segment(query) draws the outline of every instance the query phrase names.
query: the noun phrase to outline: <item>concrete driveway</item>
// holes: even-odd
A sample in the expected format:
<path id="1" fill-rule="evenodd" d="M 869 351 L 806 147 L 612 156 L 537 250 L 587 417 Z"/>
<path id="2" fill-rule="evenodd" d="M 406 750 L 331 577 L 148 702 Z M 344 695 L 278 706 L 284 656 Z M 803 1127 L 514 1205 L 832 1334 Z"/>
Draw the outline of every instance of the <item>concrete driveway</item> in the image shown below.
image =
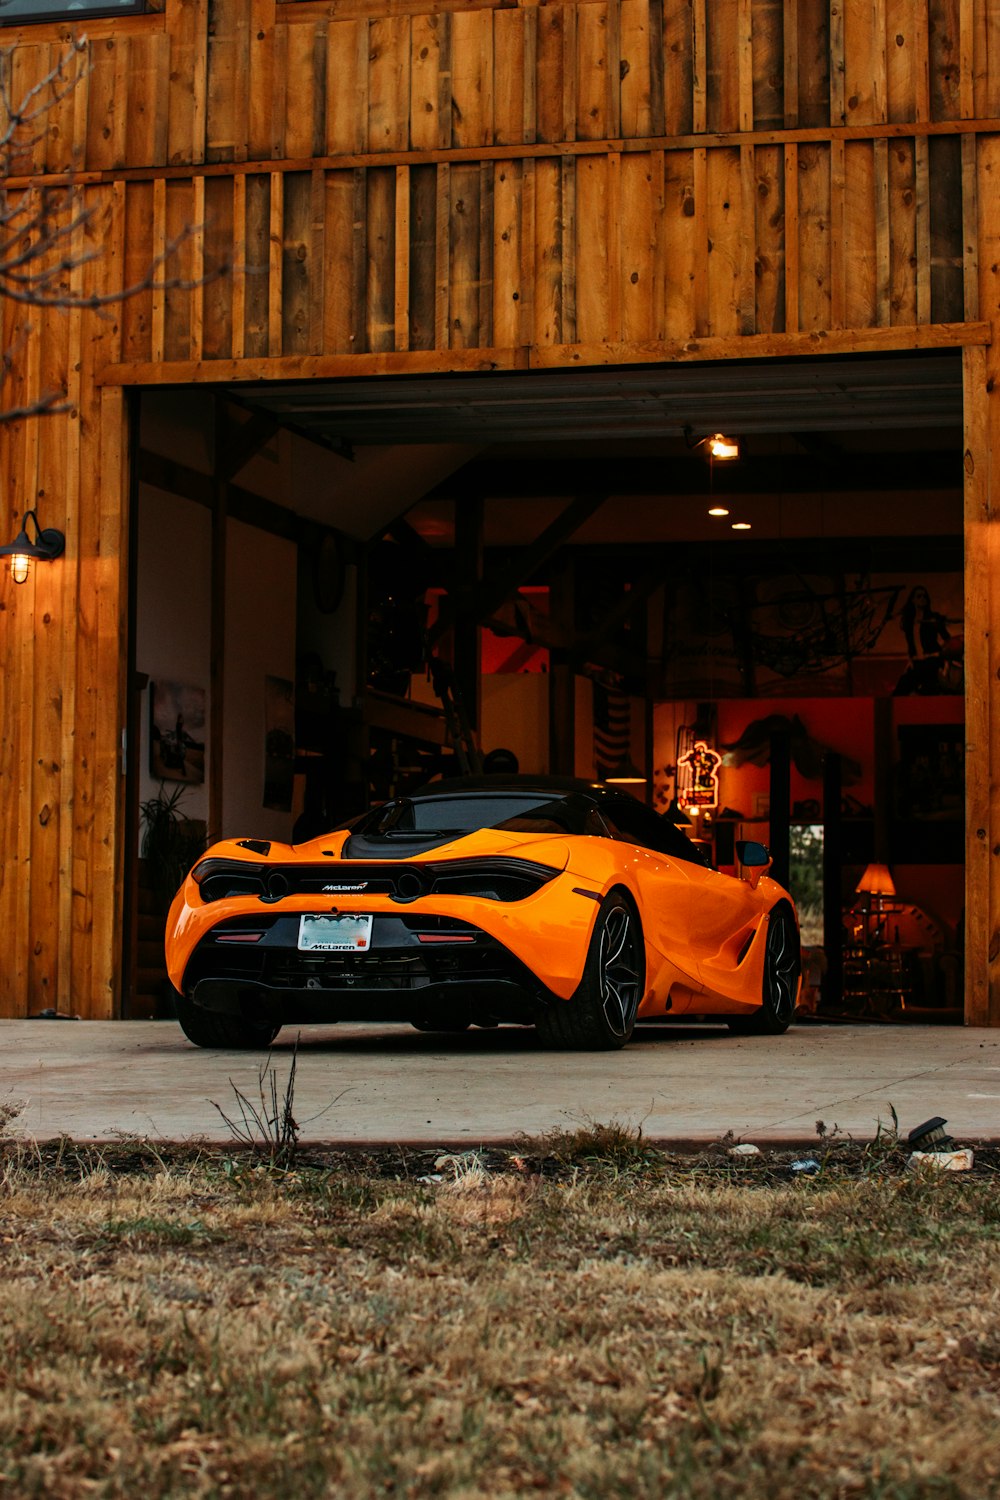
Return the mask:
<path id="1" fill-rule="evenodd" d="M 797 1026 L 778 1039 L 736 1038 L 720 1027 L 644 1027 L 627 1050 L 606 1054 L 556 1054 L 538 1049 L 532 1032 L 509 1027 L 448 1037 L 423 1035 L 404 1027 L 354 1026 L 301 1028 L 295 1105 L 304 1143 L 485 1143 L 615 1118 L 639 1124 L 650 1139 L 674 1143 L 712 1141 L 729 1132 L 752 1141 L 814 1142 L 817 1119 L 859 1138 L 870 1138 L 895 1106 L 903 1132 L 933 1114 L 945 1116 L 952 1134 L 966 1140 L 1000 1140 L 1000 1031 L 959 1028 Z M 189 1045 L 173 1022 L 0 1021 L 0 1101 L 23 1103 L 14 1131 L 41 1140 L 64 1135 L 97 1141 L 121 1136 L 224 1141 L 230 1136 L 211 1100 L 231 1112 L 234 1085 L 256 1091 L 260 1055 L 201 1051 Z M 271 1055 L 283 1086 L 297 1031 L 289 1027 L 278 1038 Z"/>

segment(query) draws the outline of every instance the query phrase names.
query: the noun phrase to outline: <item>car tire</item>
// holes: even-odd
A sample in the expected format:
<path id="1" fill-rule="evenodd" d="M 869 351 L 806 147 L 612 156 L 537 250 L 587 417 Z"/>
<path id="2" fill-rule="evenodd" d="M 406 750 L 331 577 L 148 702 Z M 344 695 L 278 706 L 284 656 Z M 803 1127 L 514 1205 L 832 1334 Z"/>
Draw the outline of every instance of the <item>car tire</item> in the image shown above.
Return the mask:
<path id="1" fill-rule="evenodd" d="M 778 907 L 770 913 L 765 949 L 761 1007 L 750 1016 L 729 1019 L 729 1029 L 737 1033 L 775 1036 L 786 1032 L 794 1016 L 801 966 L 800 939 L 794 918 L 787 907 Z"/>
<path id="2" fill-rule="evenodd" d="M 210 1012 L 192 1002 L 187 996 L 175 991 L 175 1013 L 184 1035 L 196 1046 L 211 1049 L 252 1050 L 266 1050 L 277 1036 L 280 1026 L 263 1023 L 255 1023 L 238 1017 Z"/>
<path id="3" fill-rule="evenodd" d="M 629 899 L 620 891 L 612 891 L 602 902 L 590 941 L 582 979 L 574 995 L 567 1001 L 554 997 L 536 1014 L 536 1028 L 539 1038 L 547 1046 L 561 1050 L 615 1050 L 624 1047 L 631 1038 L 644 985 L 644 944 L 640 921 Z"/>

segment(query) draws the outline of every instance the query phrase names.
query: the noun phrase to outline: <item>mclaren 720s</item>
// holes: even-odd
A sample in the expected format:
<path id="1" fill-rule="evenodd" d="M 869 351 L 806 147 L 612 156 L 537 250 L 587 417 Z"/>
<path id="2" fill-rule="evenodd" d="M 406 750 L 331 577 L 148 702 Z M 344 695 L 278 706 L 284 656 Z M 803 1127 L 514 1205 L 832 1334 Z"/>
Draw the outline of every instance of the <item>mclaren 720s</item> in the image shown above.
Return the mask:
<path id="1" fill-rule="evenodd" d="M 706 867 L 698 849 L 673 824 L 615 788 L 585 781 L 486 777 L 432 783 L 414 795 L 398 797 L 327 835 L 296 846 L 246 839 L 218 843 L 195 865 L 174 900 L 167 926 L 167 960 L 181 1026 L 190 1041 L 204 1047 L 267 1047 L 282 1025 L 347 1021 L 406 1022 L 422 1030 L 450 1031 L 508 1023 L 533 1026 L 547 1045 L 564 1049 L 614 1049 L 628 1043 L 637 1021 L 694 1016 L 723 1018 L 733 1029 L 775 1035 L 786 1031 L 796 1007 L 800 977 L 799 931 L 792 899 L 766 872 L 770 862 L 763 844 L 740 844 L 741 879 Z"/>

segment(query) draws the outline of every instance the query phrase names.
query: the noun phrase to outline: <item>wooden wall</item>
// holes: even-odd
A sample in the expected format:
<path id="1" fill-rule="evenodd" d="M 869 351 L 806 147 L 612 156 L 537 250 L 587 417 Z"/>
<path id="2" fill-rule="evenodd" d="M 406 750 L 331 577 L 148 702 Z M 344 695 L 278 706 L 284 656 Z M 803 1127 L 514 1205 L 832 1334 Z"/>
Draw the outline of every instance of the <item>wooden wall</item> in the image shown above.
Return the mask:
<path id="1" fill-rule="evenodd" d="M 89 22 L 90 69 L 50 114 L 43 138 L 14 161 L 8 193 L 72 168 L 95 215 L 81 236 L 98 253 L 85 274 L 99 292 L 142 281 L 153 258 L 194 225 L 168 270 L 197 288 L 149 288 L 101 317 L 88 310 L 21 317 L 4 308 L 4 346 L 30 321 L 5 399 L 52 387 L 69 392 L 70 413 L 0 429 L 5 530 L 35 501 L 45 524 L 66 526 L 68 556 L 22 589 L 1 583 L 0 773 L 11 792 L 0 805 L 4 854 L 0 918 L 14 957 L 0 972 L 0 1013 L 19 1014 L 48 1002 L 96 1016 L 115 1011 L 121 853 L 122 622 L 126 590 L 127 460 L 124 388 L 151 382 L 530 366 L 969 344 L 970 453 L 990 427 L 999 217 L 1000 28 L 992 0 L 595 0 L 549 5 L 402 0 L 165 0 L 150 15 Z M 0 29 L 0 41 L 14 45 L 14 97 L 45 75 L 65 46 L 66 27 L 39 25 Z M 1000 943 L 1000 885 L 991 858 L 972 863 L 969 915 Z M 1000 988 L 982 978 L 973 1005 L 1000 1023 Z M 992 606 L 980 589 L 969 627 L 987 629 Z M 994 532 L 988 497 L 970 544 Z M 979 842 L 1000 852 L 1000 817 Z M 988 491 L 993 458 L 980 462 L 976 484 Z"/>

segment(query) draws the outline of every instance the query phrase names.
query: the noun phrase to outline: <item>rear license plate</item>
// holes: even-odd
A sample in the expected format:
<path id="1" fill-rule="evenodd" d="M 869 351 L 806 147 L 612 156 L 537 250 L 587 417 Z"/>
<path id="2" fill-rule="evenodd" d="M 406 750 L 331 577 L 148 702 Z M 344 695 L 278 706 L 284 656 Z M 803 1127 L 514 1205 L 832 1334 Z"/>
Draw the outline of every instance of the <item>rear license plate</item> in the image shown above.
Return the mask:
<path id="1" fill-rule="evenodd" d="M 371 915 L 338 914 L 334 915 L 301 915 L 298 942 L 299 951 L 352 952 L 369 950 L 370 945 L 373 919 Z"/>

